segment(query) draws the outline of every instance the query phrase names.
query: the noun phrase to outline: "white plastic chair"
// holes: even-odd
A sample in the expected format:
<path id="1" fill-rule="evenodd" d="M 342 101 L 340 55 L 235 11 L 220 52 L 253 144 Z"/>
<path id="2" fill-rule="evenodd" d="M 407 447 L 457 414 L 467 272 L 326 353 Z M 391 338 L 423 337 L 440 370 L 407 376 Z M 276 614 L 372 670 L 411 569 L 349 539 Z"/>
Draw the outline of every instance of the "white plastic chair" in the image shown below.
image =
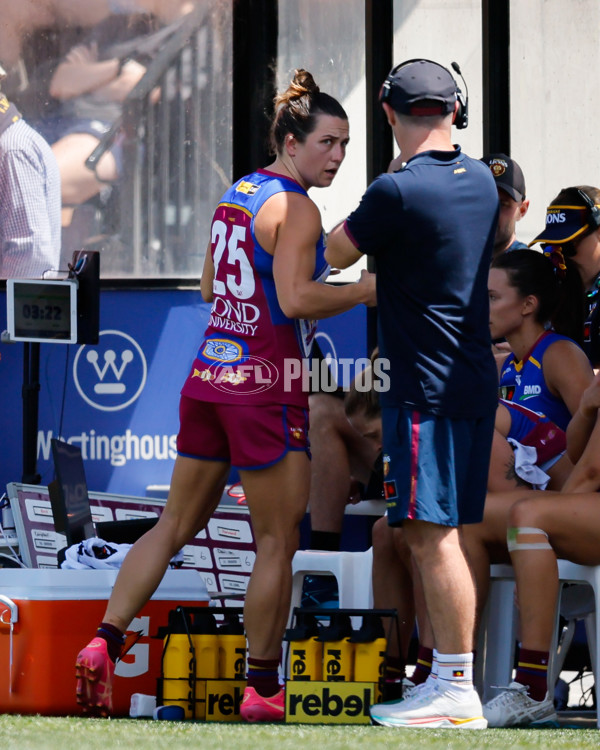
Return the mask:
<path id="1" fill-rule="evenodd" d="M 518 617 L 514 603 L 514 572 L 511 565 L 491 565 L 491 578 L 490 593 L 479 631 L 476 673 L 476 679 L 484 703 L 498 692 L 492 687 L 508 685 L 512 677 Z M 574 629 L 570 620 L 584 619 L 592 668 L 596 686 L 600 675 L 600 619 L 597 615 L 600 607 L 600 566 L 584 566 L 564 560 L 558 560 L 559 580 L 561 584 L 586 584 L 593 591 L 593 598 L 588 597 L 583 586 L 567 590 L 561 585 L 560 589 L 553 642 L 558 642 L 559 618 L 561 614 L 570 622 L 567 629 L 570 636 L 562 640 L 559 648 L 551 653 L 548 674 L 549 692 L 552 698 L 554 686 L 562 668 Z M 597 727 L 600 728 L 600 711 L 597 715 Z"/>
<path id="2" fill-rule="evenodd" d="M 372 547 L 363 552 L 338 552 L 311 550 L 300 550 L 296 552 L 292 564 L 293 576 L 291 609 L 300 606 L 302 594 L 303 583 L 305 575 L 330 575 L 336 578 L 339 595 L 339 608 L 364 609 L 373 607 L 372 574 Z"/>

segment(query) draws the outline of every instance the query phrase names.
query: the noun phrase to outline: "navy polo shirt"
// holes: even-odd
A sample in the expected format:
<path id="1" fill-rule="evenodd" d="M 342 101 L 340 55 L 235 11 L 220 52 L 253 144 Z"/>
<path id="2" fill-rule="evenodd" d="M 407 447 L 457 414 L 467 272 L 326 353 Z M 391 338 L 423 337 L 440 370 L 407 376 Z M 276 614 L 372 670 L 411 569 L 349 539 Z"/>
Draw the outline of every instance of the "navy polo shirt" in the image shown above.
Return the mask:
<path id="1" fill-rule="evenodd" d="M 497 405 L 497 372 L 491 350 L 489 327 L 488 275 L 498 214 L 498 195 L 494 179 L 485 163 L 465 156 L 457 146 L 453 152 L 430 151 L 417 154 L 397 173 L 380 175 L 367 189 L 358 207 L 346 220 L 345 229 L 359 251 L 376 258 L 380 356 L 390 360 L 390 391 L 381 393 L 381 405 L 409 408 L 425 413 L 454 418 L 478 418 L 493 413 Z"/>

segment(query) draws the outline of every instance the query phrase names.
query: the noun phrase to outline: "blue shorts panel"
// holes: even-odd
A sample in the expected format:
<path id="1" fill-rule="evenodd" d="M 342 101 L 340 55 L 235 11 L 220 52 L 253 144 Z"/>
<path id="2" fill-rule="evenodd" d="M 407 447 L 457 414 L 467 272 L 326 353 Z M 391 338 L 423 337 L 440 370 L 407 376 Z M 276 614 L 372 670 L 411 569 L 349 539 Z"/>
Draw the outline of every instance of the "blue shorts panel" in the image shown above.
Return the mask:
<path id="1" fill-rule="evenodd" d="M 229 462 L 233 468 L 249 470 L 265 468 L 282 459 L 288 451 L 304 451 L 309 454 L 308 425 L 308 411 L 297 406 L 275 405 L 234 405 L 201 401 L 181 395 L 180 404 L 180 428 L 177 440 L 177 450 L 180 455 L 207 460 Z"/>
<path id="2" fill-rule="evenodd" d="M 452 527 L 468 523 L 476 523 L 482 520 L 485 501 L 495 416 L 478 419 L 453 419 L 392 407 L 383 409 L 384 492 L 387 503 L 388 524 L 399 527 L 405 519 L 414 519 Z"/>

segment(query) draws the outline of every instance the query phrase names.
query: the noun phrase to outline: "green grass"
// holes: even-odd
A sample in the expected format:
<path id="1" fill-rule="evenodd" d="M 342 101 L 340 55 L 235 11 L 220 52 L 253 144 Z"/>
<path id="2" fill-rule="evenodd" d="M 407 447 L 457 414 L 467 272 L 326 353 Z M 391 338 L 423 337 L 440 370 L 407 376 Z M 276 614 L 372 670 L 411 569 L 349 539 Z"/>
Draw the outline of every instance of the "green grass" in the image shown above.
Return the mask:
<path id="1" fill-rule="evenodd" d="M 109 720 L 59 717 L 0 715 L 0 749 L 5 750 L 113 750 L 120 748 L 131 750 L 197 750 L 338 750 L 414 750 L 422 747 L 428 750 L 472 750 L 487 749 L 494 750 L 574 748 L 599 748 L 600 734 L 597 729 L 524 729 L 456 730 L 401 730 L 367 726 L 338 726 L 209 724 L 198 722 L 178 722 L 120 719 Z"/>

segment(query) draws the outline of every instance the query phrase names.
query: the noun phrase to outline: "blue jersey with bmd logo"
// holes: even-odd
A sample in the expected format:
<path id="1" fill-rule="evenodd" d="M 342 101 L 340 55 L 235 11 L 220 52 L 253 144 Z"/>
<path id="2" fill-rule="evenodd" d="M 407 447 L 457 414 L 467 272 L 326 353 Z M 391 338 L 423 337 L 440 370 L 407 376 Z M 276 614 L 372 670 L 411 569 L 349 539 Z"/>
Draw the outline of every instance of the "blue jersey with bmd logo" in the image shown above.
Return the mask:
<path id="1" fill-rule="evenodd" d="M 572 340 L 567 337 L 550 331 L 545 331 L 522 361 L 517 361 L 513 354 L 508 355 L 503 365 L 500 377 L 500 397 L 519 404 L 547 417 L 564 431 L 571 418 L 570 412 L 562 399 L 552 394 L 545 381 L 543 371 L 543 357 L 549 346 L 560 340 Z"/>

